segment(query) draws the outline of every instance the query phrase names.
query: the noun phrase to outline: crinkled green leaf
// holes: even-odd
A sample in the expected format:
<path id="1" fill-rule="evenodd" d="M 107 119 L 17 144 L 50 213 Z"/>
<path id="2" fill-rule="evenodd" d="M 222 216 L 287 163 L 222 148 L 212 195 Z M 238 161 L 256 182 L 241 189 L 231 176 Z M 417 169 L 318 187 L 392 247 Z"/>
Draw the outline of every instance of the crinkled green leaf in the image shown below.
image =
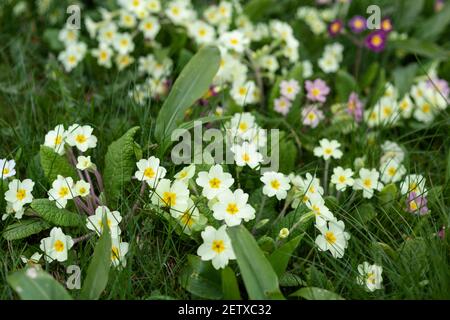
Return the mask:
<path id="1" fill-rule="evenodd" d="M 83 224 L 83 220 L 81 216 L 65 209 L 60 209 L 56 207 L 55 202 L 48 199 L 34 199 L 31 204 L 31 208 L 42 218 L 50 223 L 58 226 L 69 227 L 81 226 Z"/>
<path id="2" fill-rule="evenodd" d="M 46 146 L 41 146 L 40 151 L 40 157 L 41 165 L 46 176 L 50 182 L 56 180 L 57 176 L 60 175 L 64 177 L 70 177 L 74 179 L 77 179 L 76 171 L 69 163 L 66 157 L 58 154 L 52 149 Z"/>
<path id="3" fill-rule="evenodd" d="M 3 237 L 7 240 L 15 240 L 25 238 L 31 235 L 36 234 L 51 227 L 49 223 L 45 221 L 40 219 L 36 219 L 32 218 L 33 219 L 23 219 L 8 226 L 4 229 L 3 233 Z"/>
<path id="4" fill-rule="evenodd" d="M 136 162 L 136 158 L 134 137 L 140 128 L 138 127 L 134 127 L 129 130 L 120 138 L 112 143 L 108 148 L 105 158 L 104 183 L 107 200 L 115 206 L 116 203 L 124 191 L 125 187 L 131 180 L 132 176 L 135 171 Z"/>

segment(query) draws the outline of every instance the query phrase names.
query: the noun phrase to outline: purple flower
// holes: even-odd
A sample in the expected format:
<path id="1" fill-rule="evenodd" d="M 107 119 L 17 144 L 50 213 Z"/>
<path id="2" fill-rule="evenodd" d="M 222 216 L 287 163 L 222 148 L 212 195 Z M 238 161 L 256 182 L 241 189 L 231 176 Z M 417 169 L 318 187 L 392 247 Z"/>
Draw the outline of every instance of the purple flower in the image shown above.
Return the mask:
<path id="1" fill-rule="evenodd" d="M 343 22 L 339 19 L 338 19 L 331 22 L 328 27 L 328 32 L 331 37 L 335 37 L 339 35 L 342 32 L 343 28 Z"/>
<path id="2" fill-rule="evenodd" d="M 434 8 L 435 12 L 440 12 L 443 8 L 445 4 L 445 1 L 443 0 L 436 0 L 434 4 Z"/>
<path id="3" fill-rule="evenodd" d="M 381 22 L 381 30 L 387 33 L 391 32 L 393 30 L 393 26 L 392 21 L 390 18 L 383 18 Z"/>
<path id="4" fill-rule="evenodd" d="M 326 100 L 326 96 L 330 93 L 330 89 L 323 80 L 319 79 L 317 79 L 313 81 L 307 80 L 305 83 L 305 87 L 308 93 L 307 92 L 307 97 L 310 101 L 325 102 Z"/>
<path id="5" fill-rule="evenodd" d="M 367 23 L 366 19 L 362 16 L 356 15 L 358 16 L 355 16 L 350 20 L 348 24 L 351 30 L 355 33 L 360 33 L 367 29 Z"/>
<path id="6" fill-rule="evenodd" d="M 323 113 L 317 106 L 313 105 L 307 107 L 302 110 L 302 122 L 305 126 L 309 126 L 313 128 L 317 127 L 320 121 L 324 119 L 324 117 Z"/>
<path id="7" fill-rule="evenodd" d="M 387 39 L 387 35 L 385 31 L 381 30 L 378 30 L 371 33 L 366 37 L 365 42 L 366 47 L 370 50 L 374 52 L 380 52 L 384 50 L 386 43 Z"/>
<path id="8" fill-rule="evenodd" d="M 407 208 L 405 209 L 410 212 L 414 214 L 420 215 L 424 215 L 428 213 L 427 201 L 426 197 L 422 195 L 418 195 L 414 192 L 410 192 L 406 201 Z"/>
<path id="9" fill-rule="evenodd" d="M 349 97 L 349 99 L 347 103 L 347 113 L 354 117 L 355 121 L 359 123 L 360 122 L 362 121 L 363 111 L 363 106 L 358 96 L 355 92 L 352 92 Z"/>
<path id="10" fill-rule="evenodd" d="M 433 79 L 427 81 L 427 86 L 428 88 L 437 89 L 444 97 L 448 97 L 448 96 L 450 92 L 449 86 L 446 80 L 437 78 L 433 78 Z"/>

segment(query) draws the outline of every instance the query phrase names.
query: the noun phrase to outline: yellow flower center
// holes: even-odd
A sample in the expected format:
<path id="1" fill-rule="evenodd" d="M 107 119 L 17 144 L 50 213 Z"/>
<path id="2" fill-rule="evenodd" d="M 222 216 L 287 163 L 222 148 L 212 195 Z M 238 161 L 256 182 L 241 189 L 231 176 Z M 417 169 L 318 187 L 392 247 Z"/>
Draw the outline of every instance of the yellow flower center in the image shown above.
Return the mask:
<path id="1" fill-rule="evenodd" d="M 168 206 L 172 206 L 176 205 L 176 193 L 172 192 L 164 192 L 163 195 L 163 202 Z"/>
<path id="2" fill-rule="evenodd" d="M 316 97 L 320 95 L 321 92 L 320 89 L 316 88 L 313 88 L 312 91 L 312 95 Z"/>
<path id="3" fill-rule="evenodd" d="M 198 34 L 202 37 L 206 35 L 206 30 L 203 28 L 199 30 L 198 33 Z"/>
<path id="4" fill-rule="evenodd" d="M 19 200 L 23 200 L 26 196 L 26 190 L 24 189 L 18 189 L 16 193 L 16 198 Z"/>
<path id="5" fill-rule="evenodd" d="M 271 186 L 273 189 L 278 190 L 280 186 L 280 182 L 277 180 L 272 180 L 271 182 Z"/>
<path id="6" fill-rule="evenodd" d="M 402 110 L 406 110 L 408 106 L 408 102 L 407 101 L 403 101 L 400 103 L 400 107 Z"/>
<path id="7" fill-rule="evenodd" d="M 178 7 L 172 7 L 172 14 L 176 16 L 180 14 L 180 11 Z"/>
<path id="8" fill-rule="evenodd" d="M 185 171 L 183 171 L 181 172 L 179 177 L 182 179 L 186 177 L 188 173 Z"/>
<path id="9" fill-rule="evenodd" d="M 221 182 L 221 180 L 217 178 L 214 178 L 209 181 L 209 183 L 210 187 L 216 189 L 220 188 Z"/>
<path id="10" fill-rule="evenodd" d="M 339 31 L 340 27 L 339 23 L 333 23 L 331 27 L 331 29 L 333 33 L 337 33 Z"/>
<path id="11" fill-rule="evenodd" d="M 58 195 L 62 198 L 68 195 L 69 193 L 69 188 L 67 187 L 61 187 L 59 190 Z"/>
<path id="12" fill-rule="evenodd" d="M 411 211 L 416 211 L 418 209 L 418 205 L 417 205 L 416 201 L 412 200 L 411 202 L 410 200 L 409 206 Z"/>
<path id="13" fill-rule="evenodd" d="M 239 90 L 239 94 L 242 96 L 246 95 L 247 91 L 248 90 L 244 87 L 241 87 Z"/>
<path id="14" fill-rule="evenodd" d="M 316 118 L 316 116 L 314 112 L 309 112 L 308 115 L 308 119 L 312 121 Z"/>
<path id="15" fill-rule="evenodd" d="M 60 240 L 56 240 L 54 244 L 54 250 L 58 252 L 62 252 L 64 249 L 64 243 Z"/>
<path id="16" fill-rule="evenodd" d="M 417 183 L 413 182 L 412 181 L 409 185 L 410 192 L 411 191 L 417 192 L 418 191 L 418 187 Z"/>
<path id="17" fill-rule="evenodd" d="M 83 194 L 87 191 L 86 188 L 82 187 L 79 189 L 79 193 L 82 194 Z"/>
<path id="18" fill-rule="evenodd" d="M 429 113 L 431 109 L 430 105 L 427 103 L 425 103 L 422 107 L 422 111 L 425 113 Z"/>
<path id="19" fill-rule="evenodd" d="M 333 150 L 330 148 L 325 148 L 324 153 L 328 155 L 331 155 Z"/>
<path id="20" fill-rule="evenodd" d="M 5 175 L 9 174 L 10 171 L 9 168 L 4 168 L 2 171 L 3 175 Z"/>
<path id="21" fill-rule="evenodd" d="M 119 248 L 115 246 L 112 246 L 111 251 L 111 258 L 112 260 L 116 260 L 119 259 Z"/>
<path id="22" fill-rule="evenodd" d="M 242 122 L 239 124 L 239 128 L 240 130 L 245 132 L 248 128 L 248 124 L 246 122 Z"/>
<path id="23" fill-rule="evenodd" d="M 226 211 L 228 214 L 233 215 L 239 212 L 239 211 L 238 207 L 236 203 L 229 203 L 227 206 Z"/>
<path id="24" fill-rule="evenodd" d="M 144 176 L 148 178 L 153 178 L 155 177 L 155 173 L 153 169 L 154 168 L 149 167 L 145 169 L 144 172 Z"/>
<path id="25" fill-rule="evenodd" d="M 83 143 L 87 141 L 87 139 L 85 135 L 83 134 L 78 134 L 75 138 L 76 142 L 81 143 Z"/>
<path id="26" fill-rule="evenodd" d="M 235 38 L 231 38 L 233 39 L 230 39 L 230 44 L 235 46 L 236 45 L 240 42 Z"/>
<path id="27" fill-rule="evenodd" d="M 152 30 L 153 28 L 153 24 L 151 22 L 147 22 L 145 25 L 145 28 L 148 30 Z"/>
<path id="28" fill-rule="evenodd" d="M 250 161 L 250 157 L 248 153 L 244 153 L 242 156 L 242 160 L 245 162 L 249 162 Z"/>
<path id="29" fill-rule="evenodd" d="M 397 168 L 391 167 L 388 169 L 388 173 L 390 176 L 394 176 L 395 175 L 397 170 L 395 169 Z"/>
<path id="30" fill-rule="evenodd" d="M 98 224 L 99 224 L 101 230 L 103 230 L 103 222 L 102 220 L 98 220 Z M 111 227 L 111 220 L 109 219 L 107 219 L 107 224 L 110 229 Z"/>
<path id="31" fill-rule="evenodd" d="M 55 139 L 55 145 L 57 145 L 61 144 L 63 139 L 61 135 L 57 135 L 57 137 Z"/>
<path id="32" fill-rule="evenodd" d="M 76 63 L 76 57 L 74 55 L 70 55 L 68 58 L 68 62 L 72 64 Z"/>
<path id="33" fill-rule="evenodd" d="M 220 253 L 224 251 L 225 249 L 224 241 L 222 240 L 214 240 L 212 244 L 212 250 L 216 252 L 216 253 Z"/>
<path id="34" fill-rule="evenodd" d="M 183 225 L 186 226 L 191 227 L 194 223 L 195 222 L 193 218 L 192 217 L 192 213 L 191 213 L 188 211 L 187 210 L 180 218 L 180 219 Z"/>
<path id="35" fill-rule="evenodd" d="M 372 184 L 372 181 L 369 179 L 364 179 L 363 181 L 363 185 L 367 188 L 371 188 Z"/>
<path id="36" fill-rule="evenodd" d="M 346 177 L 342 175 L 338 178 L 338 180 L 340 183 L 344 183 L 346 181 Z"/>
<path id="37" fill-rule="evenodd" d="M 336 237 L 333 232 L 329 231 L 327 231 L 324 236 L 326 241 L 330 244 L 334 244 L 336 241 L 337 240 Z"/>
<path id="38" fill-rule="evenodd" d="M 383 108 L 383 114 L 386 116 L 388 116 L 392 114 L 392 108 L 389 106 L 387 106 Z"/>
<path id="39" fill-rule="evenodd" d="M 371 41 L 372 45 L 377 46 L 381 45 L 382 41 L 382 38 L 378 35 L 376 35 L 372 37 Z"/>

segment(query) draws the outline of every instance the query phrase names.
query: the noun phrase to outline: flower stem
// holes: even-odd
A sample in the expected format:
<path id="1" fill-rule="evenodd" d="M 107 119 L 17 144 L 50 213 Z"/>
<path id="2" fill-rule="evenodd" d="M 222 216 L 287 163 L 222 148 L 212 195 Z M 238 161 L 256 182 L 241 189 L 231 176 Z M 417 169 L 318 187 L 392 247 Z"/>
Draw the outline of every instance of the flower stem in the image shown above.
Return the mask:
<path id="1" fill-rule="evenodd" d="M 324 173 L 323 180 L 324 190 L 324 194 L 327 195 L 328 189 L 328 177 L 329 165 L 330 161 L 328 160 L 326 160 L 325 163 Z"/>

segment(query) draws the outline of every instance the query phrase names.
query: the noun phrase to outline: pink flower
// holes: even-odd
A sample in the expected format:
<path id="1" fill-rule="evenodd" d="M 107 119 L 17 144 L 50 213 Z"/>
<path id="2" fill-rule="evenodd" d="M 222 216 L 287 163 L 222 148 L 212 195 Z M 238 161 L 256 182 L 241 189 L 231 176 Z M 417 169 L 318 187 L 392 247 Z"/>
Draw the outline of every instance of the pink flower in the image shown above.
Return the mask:
<path id="1" fill-rule="evenodd" d="M 292 80 L 283 80 L 280 84 L 280 89 L 282 96 L 283 96 L 291 101 L 295 99 L 296 95 L 300 92 L 300 88 L 299 83 L 294 79 L 290 79 Z"/>
<path id="2" fill-rule="evenodd" d="M 317 80 L 311 81 L 307 80 L 305 83 L 305 87 L 308 93 L 307 98 L 312 101 L 325 102 L 326 100 L 326 96 L 330 93 L 330 89 L 323 80 L 319 79 L 315 79 Z"/>
<path id="3" fill-rule="evenodd" d="M 354 92 L 352 92 L 349 97 L 349 99 L 347 103 L 347 110 L 346 110 L 348 114 L 354 117 L 355 121 L 359 123 L 360 122 L 362 121 L 363 111 L 363 107 L 362 103 L 359 99 L 358 95 Z"/>
<path id="4" fill-rule="evenodd" d="M 284 97 L 280 97 L 280 98 L 274 100 L 274 110 L 280 113 L 285 116 L 286 115 L 288 114 L 292 105 L 291 101 Z"/>
<path id="5" fill-rule="evenodd" d="M 406 201 L 407 208 L 405 209 L 410 212 L 417 215 L 424 215 L 428 213 L 427 201 L 426 197 L 422 195 L 418 195 L 414 192 L 410 192 Z"/>
<path id="6" fill-rule="evenodd" d="M 309 126 L 313 128 L 316 128 L 321 120 L 325 119 L 324 118 L 323 112 L 316 106 L 313 106 L 315 105 L 304 108 L 302 111 L 302 122 L 305 126 Z"/>

